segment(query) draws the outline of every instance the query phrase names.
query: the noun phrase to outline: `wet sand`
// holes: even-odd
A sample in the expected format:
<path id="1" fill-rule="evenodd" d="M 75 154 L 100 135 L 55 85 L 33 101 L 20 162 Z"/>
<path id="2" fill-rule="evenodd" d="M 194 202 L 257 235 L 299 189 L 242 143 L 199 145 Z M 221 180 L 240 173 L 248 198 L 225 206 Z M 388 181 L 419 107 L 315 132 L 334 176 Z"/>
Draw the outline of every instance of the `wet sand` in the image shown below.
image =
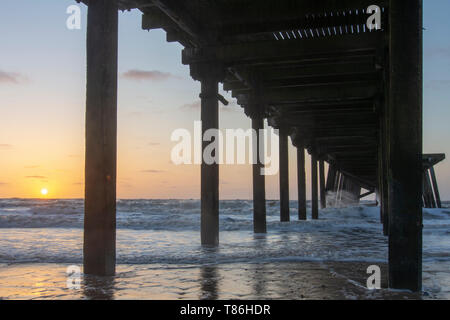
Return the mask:
<path id="1" fill-rule="evenodd" d="M 420 294 L 387 290 L 387 268 L 386 264 L 380 264 L 382 277 L 382 290 L 370 290 L 366 289 L 367 267 L 373 263 L 355 262 L 279 262 L 273 263 L 247 264 L 239 263 L 203 266 L 145 265 L 118 265 L 116 277 L 97 277 L 81 275 L 80 289 L 67 289 L 66 265 L 60 264 L 0 264 L 0 298 L 5 299 L 194 299 L 281 299 L 286 300 L 319 299 L 406 299 L 439 298 L 428 293 Z"/>

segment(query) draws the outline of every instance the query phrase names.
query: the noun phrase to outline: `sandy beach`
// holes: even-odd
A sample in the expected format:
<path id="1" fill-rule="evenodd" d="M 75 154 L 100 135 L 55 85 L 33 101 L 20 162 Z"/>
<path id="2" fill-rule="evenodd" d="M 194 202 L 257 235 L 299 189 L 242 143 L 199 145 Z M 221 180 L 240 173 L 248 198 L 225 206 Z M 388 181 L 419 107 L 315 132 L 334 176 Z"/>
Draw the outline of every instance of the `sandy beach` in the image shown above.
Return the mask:
<path id="1" fill-rule="evenodd" d="M 201 299 L 262 299 L 300 300 L 305 299 L 335 300 L 350 299 L 420 299 L 449 298 L 449 292 L 416 294 L 403 291 L 386 290 L 387 278 L 382 276 L 382 290 L 369 290 L 365 287 L 367 263 L 355 262 L 303 262 L 287 263 L 244 264 L 240 263 L 216 266 L 212 265 L 203 267 L 173 266 L 162 269 L 158 266 L 150 265 L 119 265 L 117 275 L 113 277 L 103 277 L 82 276 L 80 289 L 67 289 L 66 265 L 53 264 L 0 265 L 0 296 L 9 299 L 186 299 L 192 300 Z M 381 265 L 382 275 L 386 275 L 387 265 Z"/>
<path id="2" fill-rule="evenodd" d="M 382 226 L 379 221 L 379 208 L 365 205 L 345 208 L 331 208 L 321 211 L 320 220 L 297 221 L 292 209 L 291 222 L 280 223 L 277 202 L 268 202 L 268 234 L 254 234 L 252 228 L 252 201 L 221 201 L 221 232 L 220 245 L 216 248 L 202 247 L 199 243 L 199 200 L 122 200 L 118 202 L 117 261 L 116 276 L 103 278 L 82 275 L 83 200 L 54 200 L 50 201 L 14 199 L 1 201 L 0 220 L 0 298 L 5 299 L 245 299 L 450 299 L 450 262 L 448 254 L 450 243 L 448 234 L 449 208 L 424 210 L 424 227 L 423 293 L 415 294 L 387 290 L 387 258 L 387 239 L 382 233 Z M 366 284 L 368 276 L 367 269 L 371 264 L 381 267 L 381 290 L 368 290 Z M 67 289 L 67 270 L 68 266 L 78 266 L 81 272 L 79 289 Z M 292 202 L 291 207 L 295 209 L 296 203 Z"/>

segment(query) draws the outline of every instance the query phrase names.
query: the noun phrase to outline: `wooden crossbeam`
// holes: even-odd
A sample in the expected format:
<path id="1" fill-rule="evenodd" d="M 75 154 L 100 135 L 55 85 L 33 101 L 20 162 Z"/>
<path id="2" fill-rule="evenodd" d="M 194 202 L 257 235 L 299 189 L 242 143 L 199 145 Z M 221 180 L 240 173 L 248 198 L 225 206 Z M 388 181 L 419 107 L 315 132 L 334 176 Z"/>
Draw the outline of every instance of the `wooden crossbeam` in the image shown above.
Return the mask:
<path id="1" fill-rule="evenodd" d="M 311 128 L 301 128 L 300 135 L 306 139 L 310 139 L 314 137 L 316 139 L 325 138 L 329 139 L 338 136 L 355 136 L 359 137 L 364 136 L 370 138 L 376 137 L 377 132 L 377 128 L 369 127 L 348 126 L 346 127 L 333 127 Z"/>
<path id="2" fill-rule="evenodd" d="M 281 117 L 302 116 L 315 116 L 320 117 L 324 116 L 328 117 L 341 116 L 345 115 L 346 116 L 351 117 L 355 115 L 366 115 L 377 116 L 373 108 L 367 107 L 338 107 L 340 108 L 332 107 L 326 107 L 322 108 L 300 108 L 278 109 L 273 108 L 268 112 L 275 116 Z"/>
<path id="3" fill-rule="evenodd" d="M 337 115 L 342 114 L 349 114 L 349 115 L 361 113 L 370 113 L 375 115 L 374 109 L 369 106 L 347 106 L 337 107 L 333 106 L 313 107 L 309 107 L 285 108 L 273 106 L 268 109 L 268 113 L 274 116 L 279 116 L 283 115 L 287 116 L 292 114 L 303 115 L 320 115 L 324 114 L 328 115 L 335 114 Z"/>
<path id="4" fill-rule="evenodd" d="M 354 11 L 351 13 L 336 12 L 333 16 L 329 11 L 328 13 L 322 12 L 313 16 L 311 15 L 289 19 L 285 19 L 273 21 L 235 23 L 222 25 L 218 28 L 218 33 L 223 41 L 230 41 L 237 40 L 243 36 L 271 33 L 276 33 L 280 37 L 280 33 L 293 38 L 301 38 L 311 36 L 311 31 L 316 36 L 319 31 L 319 37 L 332 36 L 343 33 L 351 33 L 353 28 L 356 33 L 357 25 L 360 26 L 361 32 L 368 19 L 369 15 L 362 13 L 358 14 Z M 382 19 L 382 29 L 384 26 L 384 22 L 388 19 Z"/>
<path id="5" fill-rule="evenodd" d="M 327 153 L 339 152 L 350 151 L 350 152 L 357 151 L 373 151 L 374 147 L 377 145 L 373 144 L 346 144 L 330 145 L 326 145 L 318 144 L 320 150 L 322 150 Z"/>
<path id="6" fill-rule="evenodd" d="M 345 136 L 338 136 L 327 138 L 319 137 L 315 139 L 317 143 L 324 145 L 340 143 L 356 144 L 360 143 L 360 144 L 364 143 L 366 144 L 370 143 L 377 144 L 377 140 L 373 138 L 369 138 L 365 136 L 350 136 L 352 135 L 347 136 L 343 135 Z"/>
<path id="7" fill-rule="evenodd" d="M 232 3 L 227 2 L 227 5 L 222 8 L 222 18 L 221 20 L 223 25 L 244 24 L 251 24 L 266 23 L 268 24 L 279 21 L 287 21 L 294 20 L 300 16 L 310 14 L 315 14 L 337 12 L 359 9 L 365 9 L 371 5 L 377 5 L 381 7 L 388 7 L 388 0 L 324 0 L 318 1 L 304 0 L 300 1 L 296 0 L 282 0 L 278 1 L 266 0 L 245 0 Z"/>
<path id="8" fill-rule="evenodd" d="M 171 28 L 177 24 L 165 13 L 158 8 L 154 6 L 155 7 L 146 8 L 142 16 L 142 29 L 147 30 Z"/>
<path id="9" fill-rule="evenodd" d="M 303 109 L 301 108 L 309 109 L 318 108 L 318 109 L 322 108 L 326 109 L 327 108 L 335 108 L 358 107 L 364 108 L 366 107 L 373 106 L 373 101 L 372 97 L 367 99 L 348 99 L 344 101 L 340 100 L 330 100 L 325 102 L 319 101 L 308 101 L 297 103 L 280 103 L 275 105 L 271 105 L 271 107 L 282 110 L 297 109 Z"/>
<path id="10" fill-rule="evenodd" d="M 348 171 L 346 168 L 342 167 L 338 161 L 331 161 L 331 162 L 335 167 L 336 169 L 346 176 L 350 177 L 359 183 L 363 188 L 367 189 L 371 189 L 375 188 L 377 184 L 375 175 L 370 175 L 364 176 L 360 175 L 356 175 Z"/>
<path id="11" fill-rule="evenodd" d="M 334 63 L 315 65 L 292 65 L 284 66 L 259 68 L 258 71 L 264 79 L 282 79 L 305 76 L 330 75 L 335 75 L 353 73 L 357 74 L 360 73 L 370 73 L 374 72 L 378 69 L 374 63 L 370 63 L 358 61 L 349 61 L 345 63 Z"/>
<path id="12" fill-rule="evenodd" d="M 349 84 L 362 82 L 376 84 L 379 78 L 377 73 L 360 73 L 354 74 L 348 73 L 350 74 L 331 75 L 301 76 L 279 79 L 270 79 L 272 78 L 261 79 L 262 84 L 260 85 L 265 88 L 305 87 L 317 85 L 340 84 Z M 242 93 L 251 90 L 240 81 L 236 81 L 234 82 L 225 82 L 223 86 L 224 90 L 232 90 L 234 94 Z"/>
<path id="13" fill-rule="evenodd" d="M 422 159 L 424 169 L 425 168 L 429 168 L 444 160 L 445 158 L 445 154 L 423 154 Z"/>
<path id="14" fill-rule="evenodd" d="M 192 18 L 192 14 L 186 11 L 183 2 L 175 0 L 152 0 L 152 2 L 174 22 L 182 31 L 186 33 L 199 45 L 205 45 L 211 42 L 210 36 L 200 24 Z"/>
<path id="15" fill-rule="evenodd" d="M 344 125 L 357 123 L 361 125 L 370 124 L 377 125 L 377 119 L 374 119 L 374 114 L 370 112 L 359 112 L 361 113 L 341 114 L 328 114 L 324 113 L 312 114 L 300 114 L 292 113 L 277 115 L 279 117 L 288 121 L 295 121 L 301 124 L 307 124 L 316 125 L 320 123 L 326 123 Z"/>
<path id="16" fill-rule="evenodd" d="M 267 102 L 265 103 L 276 105 L 280 103 L 298 103 L 310 101 L 343 101 L 359 99 L 369 99 L 374 97 L 378 92 L 377 86 L 363 83 L 356 83 L 358 84 L 346 85 L 338 85 L 320 86 L 293 88 L 281 88 L 266 90 L 264 92 L 263 99 Z M 236 97 L 239 104 L 244 105 L 248 103 L 248 95 L 244 94 L 238 94 Z"/>
<path id="17" fill-rule="evenodd" d="M 205 62 L 218 61 L 228 65 L 239 64 L 244 64 L 249 61 L 272 59 L 289 59 L 301 57 L 313 59 L 338 57 L 347 55 L 367 55 L 374 54 L 376 49 L 384 43 L 379 33 L 364 33 L 355 35 L 344 35 L 325 39 L 313 38 L 301 40 L 269 41 L 250 43 L 231 44 L 198 48 L 185 48 L 182 52 L 182 60 L 183 64 L 188 64 Z"/>

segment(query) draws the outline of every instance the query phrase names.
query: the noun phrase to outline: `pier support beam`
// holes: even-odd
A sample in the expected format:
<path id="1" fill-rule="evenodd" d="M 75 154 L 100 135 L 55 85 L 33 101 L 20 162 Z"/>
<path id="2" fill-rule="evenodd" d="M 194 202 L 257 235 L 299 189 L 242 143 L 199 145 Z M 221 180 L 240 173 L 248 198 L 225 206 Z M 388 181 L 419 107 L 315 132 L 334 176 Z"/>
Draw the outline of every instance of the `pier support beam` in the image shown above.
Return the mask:
<path id="1" fill-rule="evenodd" d="M 428 169 L 426 169 L 423 174 L 423 196 L 425 203 L 425 207 L 428 208 L 436 208 L 436 203 L 434 197 L 431 181 Z"/>
<path id="2" fill-rule="evenodd" d="M 305 151 L 303 146 L 297 146 L 297 168 L 298 190 L 298 216 L 299 220 L 307 220 L 306 207 L 306 185 L 305 162 Z"/>
<path id="3" fill-rule="evenodd" d="M 336 206 L 342 206 L 342 201 L 343 195 L 345 178 L 344 174 L 340 173 L 339 175 L 339 179 L 337 187 Z"/>
<path id="4" fill-rule="evenodd" d="M 320 195 L 320 199 L 321 209 L 322 209 L 326 208 L 326 200 L 325 181 L 325 173 L 324 160 L 320 159 L 319 162 L 319 181 Z"/>
<path id="5" fill-rule="evenodd" d="M 435 171 L 433 165 L 430 169 L 430 173 L 435 196 L 436 200 L 436 204 L 438 208 L 441 208 L 442 206 L 441 202 L 440 195 L 437 182 Z"/>
<path id="6" fill-rule="evenodd" d="M 201 244 L 206 245 L 215 246 L 219 244 L 219 166 L 218 161 L 219 143 L 217 135 L 209 141 L 202 141 L 201 187 Z M 224 77 L 224 69 L 220 64 L 210 63 L 203 63 L 205 64 L 191 65 L 191 76 L 196 80 L 201 81 L 201 106 L 202 138 L 208 129 L 219 129 L 218 92 L 218 84 Z M 205 152 L 212 142 L 215 146 L 210 154 Z M 206 160 L 205 155 L 215 159 L 212 163 Z"/>
<path id="7" fill-rule="evenodd" d="M 317 163 L 317 156 L 313 153 L 311 153 L 311 201 L 312 219 L 318 219 L 318 182 Z"/>
<path id="8" fill-rule="evenodd" d="M 328 202 L 330 206 L 336 206 L 336 202 L 337 192 L 339 181 L 339 172 L 338 172 L 333 164 L 329 164 L 329 169 L 327 174 L 326 189 L 326 193 L 328 193 Z"/>
<path id="9" fill-rule="evenodd" d="M 391 0 L 389 9 L 390 29 L 390 92 L 389 115 L 389 208 L 389 287 L 397 289 L 421 290 L 422 282 L 422 210 L 421 206 L 422 186 L 422 50 L 423 46 L 422 35 L 422 0 L 403 1 Z"/>
<path id="10" fill-rule="evenodd" d="M 116 0 L 98 0 L 90 2 L 88 9 L 87 34 L 87 66 L 86 133 L 85 174 L 85 208 L 83 253 L 84 273 L 102 276 L 115 275 L 116 225 L 116 172 L 117 140 L 117 96 L 118 30 L 118 8 Z"/>
<path id="11" fill-rule="evenodd" d="M 252 128 L 256 133 L 256 140 L 253 146 L 257 160 L 253 165 L 253 210 L 254 232 L 257 233 L 266 233 L 266 208 L 265 185 L 265 176 L 261 173 L 261 169 L 264 167 L 259 156 L 264 154 L 264 138 L 263 134 L 264 124 L 264 119 L 260 117 L 252 117 Z"/>
<path id="12" fill-rule="evenodd" d="M 279 167 L 280 165 L 279 174 L 280 198 L 280 222 L 286 222 L 290 220 L 289 207 L 289 172 L 288 165 L 289 167 L 288 156 L 288 136 L 286 131 L 280 128 L 279 133 Z"/>
<path id="13" fill-rule="evenodd" d="M 336 177 L 337 173 L 335 167 L 331 164 L 330 163 L 329 167 L 326 180 L 325 192 L 330 191 L 334 191 L 334 187 L 336 182 Z"/>
<path id="14" fill-rule="evenodd" d="M 380 208 L 380 212 L 381 222 L 383 225 L 383 233 L 386 237 L 388 235 L 389 223 L 389 203 L 388 180 L 388 162 L 389 164 L 387 145 L 388 141 L 387 126 L 387 120 L 383 117 L 380 122 L 380 131 L 379 158 L 379 182 Z M 387 108 L 386 104 L 383 108 Z"/>

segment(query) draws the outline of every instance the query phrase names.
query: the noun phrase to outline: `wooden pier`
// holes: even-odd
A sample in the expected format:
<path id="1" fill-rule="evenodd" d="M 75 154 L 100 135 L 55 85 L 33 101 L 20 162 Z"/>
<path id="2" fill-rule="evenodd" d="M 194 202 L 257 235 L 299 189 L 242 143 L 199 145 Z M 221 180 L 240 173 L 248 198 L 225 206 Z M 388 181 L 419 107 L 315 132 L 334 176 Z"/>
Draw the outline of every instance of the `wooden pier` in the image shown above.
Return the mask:
<path id="1" fill-rule="evenodd" d="M 305 181 L 305 150 L 311 155 L 312 219 L 319 219 L 319 202 L 323 209 L 327 204 L 327 192 L 332 192 L 335 201 L 359 201 L 362 188 L 380 195 L 382 220 L 389 239 L 389 287 L 417 291 L 421 289 L 422 241 L 422 0 L 278 0 L 219 0 L 213 1 L 191 0 L 85 0 L 89 8 L 87 48 L 86 185 L 86 209 L 84 255 L 84 272 L 103 275 L 114 273 L 115 241 L 115 208 L 117 57 L 117 11 L 135 8 L 142 10 L 142 29 L 165 29 L 168 42 L 176 41 L 183 44 L 182 63 L 190 66 L 192 78 L 201 82 L 201 115 L 203 132 L 210 128 L 218 128 L 219 83 L 234 96 L 252 121 L 253 128 L 261 128 L 265 118 L 271 126 L 280 130 L 280 221 L 289 221 L 288 140 L 297 148 L 299 208 L 298 219 L 306 220 Z M 201 170 L 201 242 L 206 245 L 217 245 L 219 241 L 219 165 L 202 163 Z M 264 178 L 258 174 L 261 164 L 255 164 L 253 174 L 255 232 L 266 232 Z M 366 23 L 370 15 L 366 11 L 371 4 L 381 8 L 381 30 L 369 30 Z M 432 171 L 424 202 L 438 205 L 438 196 L 431 200 L 429 188 L 434 182 Z M 330 169 L 325 175 L 325 162 Z"/>
<path id="2" fill-rule="evenodd" d="M 430 208 L 442 208 L 438 184 L 435 171 L 434 166 L 445 159 L 445 154 L 424 154 L 422 160 L 423 158 L 423 191 L 422 195 L 423 207 Z"/>

